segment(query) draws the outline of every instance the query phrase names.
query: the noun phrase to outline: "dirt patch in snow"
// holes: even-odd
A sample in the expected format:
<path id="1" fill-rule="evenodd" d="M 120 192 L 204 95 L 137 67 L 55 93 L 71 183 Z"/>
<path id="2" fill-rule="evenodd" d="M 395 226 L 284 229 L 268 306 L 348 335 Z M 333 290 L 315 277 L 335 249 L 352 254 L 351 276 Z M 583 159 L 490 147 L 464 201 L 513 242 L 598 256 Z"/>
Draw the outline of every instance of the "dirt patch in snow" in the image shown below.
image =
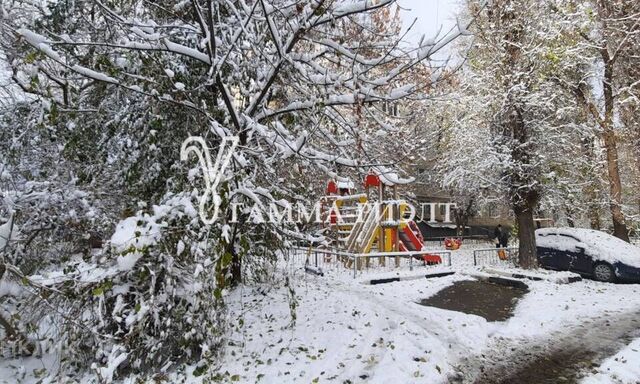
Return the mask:
<path id="1" fill-rule="evenodd" d="M 546 340 L 539 340 L 533 345 L 522 340 L 498 339 L 481 355 L 468 358 L 458 367 L 459 377 L 451 381 L 456 383 L 491 384 L 504 384 L 509 383 L 530 384 L 563 383 L 574 384 L 592 370 L 598 367 L 602 360 L 614 354 L 631 340 L 640 328 L 640 312 L 632 312 L 621 315 L 617 315 L 585 322 L 570 333 L 561 335 L 550 335 Z"/>
<path id="2" fill-rule="evenodd" d="M 471 314 L 483 317 L 489 321 L 503 321 L 511 317 L 518 300 L 527 292 L 526 290 L 498 284 L 482 281 L 459 281 L 437 293 L 436 295 L 420 301 L 421 305 L 429 306 Z"/>

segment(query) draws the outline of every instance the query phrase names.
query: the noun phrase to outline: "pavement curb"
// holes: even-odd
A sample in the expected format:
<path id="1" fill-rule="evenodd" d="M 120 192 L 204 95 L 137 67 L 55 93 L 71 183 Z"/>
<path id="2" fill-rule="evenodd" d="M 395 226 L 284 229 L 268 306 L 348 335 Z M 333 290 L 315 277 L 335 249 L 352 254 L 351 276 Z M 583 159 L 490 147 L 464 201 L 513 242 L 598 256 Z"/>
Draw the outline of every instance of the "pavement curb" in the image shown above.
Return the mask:
<path id="1" fill-rule="evenodd" d="M 427 279 L 434 278 L 443 277 L 455 274 L 455 271 L 445 271 L 447 272 L 429 273 L 431 274 L 413 276 L 395 277 L 389 278 L 385 278 L 366 280 L 361 283 L 365 284 L 370 285 L 375 285 L 403 281 L 407 281 L 423 279 Z"/>
<path id="2" fill-rule="evenodd" d="M 479 280 L 492 283 L 511 287 L 519 289 L 528 290 L 529 286 L 520 280 L 509 279 L 504 277 L 480 274 L 471 273 L 467 275 L 476 279 Z"/>
<path id="3" fill-rule="evenodd" d="M 535 276 L 519 273 L 514 273 L 495 269 L 491 268 L 486 268 L 482 271 L 492 274 L 520 279 L 525 279 L 535 281 L 547 281 L 552 282 L 558 284 L 567 284 L 581 281 L 582 277 L 578 275 L 574 276 L 560 277 L 551 275 L 547 278 L 539 276 Z"/>

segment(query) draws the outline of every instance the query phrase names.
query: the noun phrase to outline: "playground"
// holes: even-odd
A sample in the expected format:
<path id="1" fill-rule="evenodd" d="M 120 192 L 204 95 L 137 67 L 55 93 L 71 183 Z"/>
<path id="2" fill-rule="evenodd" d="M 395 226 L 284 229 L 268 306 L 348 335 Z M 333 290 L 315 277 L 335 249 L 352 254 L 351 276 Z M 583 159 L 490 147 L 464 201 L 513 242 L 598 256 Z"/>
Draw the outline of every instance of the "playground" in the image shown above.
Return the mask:
<path id="1" fill-rule="evenodd" d="M 290 267 L 296 268 L 303 264 L 308 273 L 321 275 L 328 272 L 333 273 L 351 274 L 355 278 L 361 275 L 403 274 L 416 268 L 427 267 L 434 270 L 455 266 L 460 267 L 495 265 L 506 267 L 514 266 L 517 255 L 517 247 L 497 248 L 490 237 L 467 239 L 456 237 L 429 240 L 429 233 L 423 233 L 417 223 L 415 205 L 400 197 L 400 189 L 411 181 L 403 179 L 378 169 L 373 169 L 362 179 L 362 190 L 358 190 L 351 180 L 339 177 L 327 183 L 325 196 L 320 198 L 320 228 L 315 228 L 315 237 L 324 237 L 322 242 L 300 242 L 285 250 L 284 259 Z"/>
<path id="2" fill-rule="evenodd" d="M 415 210 L 407 201 L 398 199 L 398 186 L 409 181 L 396 178 L 391 179 L 378 172 L 372 170 L 364 179 L 364 193 L 355 194 L 353 182 L 347 181 L 329 181 L 326 189 L 327 195 L 321 199 L 322 206 L 327 208 L 322 212 L 322 223 L 329 223 L 328 234 L 333 246 L 347 253 L 370 256 L 363 258 L 356 258 L 355 269 L 363 269 L 363 265 L 368 267 L 372 258 L 377 258 L 379 264 L 385 266 L 387 257 L 393 257 L 394 264 L 399 267 L 402 256 L 418 259 L 428 264 L 442 264 L 443 254 L 420 253 L 424 246 L 423 236 L 414 220 Z M 346 267 L 351 267 L 352 259 L 347 259 Z"/>

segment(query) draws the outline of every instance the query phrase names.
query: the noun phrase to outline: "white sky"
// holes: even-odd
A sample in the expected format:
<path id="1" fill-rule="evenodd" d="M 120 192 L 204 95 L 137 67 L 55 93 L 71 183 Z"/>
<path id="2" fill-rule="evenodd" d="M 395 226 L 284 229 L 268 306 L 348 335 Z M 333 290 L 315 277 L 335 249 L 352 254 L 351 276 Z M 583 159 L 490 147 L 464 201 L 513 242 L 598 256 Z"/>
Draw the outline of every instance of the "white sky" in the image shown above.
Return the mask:
<path id="1" fill-rule="evenodd" d="M 422 35 L 426 35 L 427 38 L 432 37 L 437 33 L 440 27 L 442 27 L 441 36 L 449 31 L 456 23 L 455 14 L 460 6 L 459 0 L 397 0 L 397 4 L 402 8 L 400 14 L 405 30 L 407 29 L 416 18 L 417 20 L 411 31 L 406 38 L 409 42 L 417 43 Z"/>

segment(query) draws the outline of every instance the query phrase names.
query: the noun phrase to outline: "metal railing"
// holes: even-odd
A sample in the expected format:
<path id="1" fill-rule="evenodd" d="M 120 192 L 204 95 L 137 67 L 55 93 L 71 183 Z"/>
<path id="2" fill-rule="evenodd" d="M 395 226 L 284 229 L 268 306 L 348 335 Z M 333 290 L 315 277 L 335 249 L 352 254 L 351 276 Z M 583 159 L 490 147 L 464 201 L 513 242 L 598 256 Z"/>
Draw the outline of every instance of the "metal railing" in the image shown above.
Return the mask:
<path id="1" fill-rule="evenodd" d="M 412 270 L 416 267 L 430 265 L 422 259 L 422 255 L 435 255 L 440 256 L 441 262 L 437 265 L 451 266 L 451 251 L 434 251 L 430 250 L 399 252 L 387 252 L 355 253 L 347 252 L 334 248 L 303 248 L 295 247 L 285 251 L 285 260 L 289 261 L 292 267 L 310 266 L 325 271 L 337 270 L 352 271 L 355 279 L 359 273 L 374 272 L 384 272 L 388 270 L 395 270 L 405 268 Z"/>
<path id="2" fill-rule="evenodd" d="M 518 254 L 518 247 L 496 248 L 497 247 L 490 248 L 478 249 L 473 251 L 474 266 L 493 265 L 504 265 L 517 266 Z"/>
<path id="3" fill-rule="evenodd" d="M 490 244 L 495 240 L 487 236 L 483 235 L 473 235 L 471 236 L 457 236 L 435 237 L 424 237 L 424 245 L 434 245 L 443 246 L 445 239 L 450 238 L 457 238 L 462 239 L 463 244 L 469 245 L 469 244 L 473 245 Z"/>

